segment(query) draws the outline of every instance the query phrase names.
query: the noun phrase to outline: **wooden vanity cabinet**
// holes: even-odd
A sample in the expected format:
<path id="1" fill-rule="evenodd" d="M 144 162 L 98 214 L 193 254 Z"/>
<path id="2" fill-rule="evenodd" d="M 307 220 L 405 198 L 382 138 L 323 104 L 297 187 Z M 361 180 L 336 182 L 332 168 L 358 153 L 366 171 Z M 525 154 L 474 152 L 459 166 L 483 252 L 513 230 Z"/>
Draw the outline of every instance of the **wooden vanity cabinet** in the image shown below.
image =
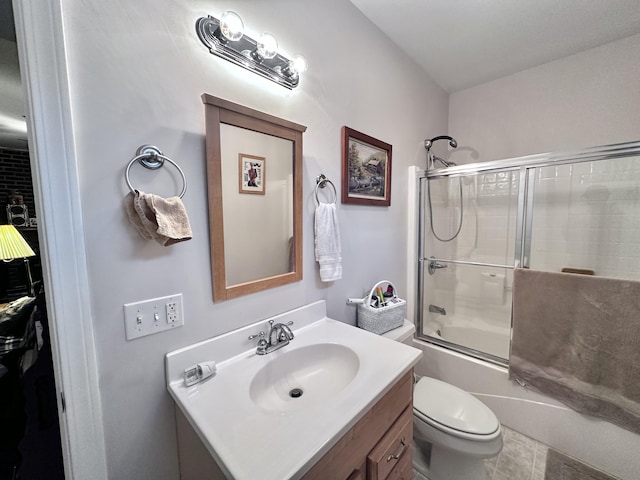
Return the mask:
<path id="1" fill-rule="evenodd" d="M 410 480 L 412 473 L 412 418 L 413 372 L 408 372 L 301 478 L 305 480 Z M 180 410 L 176 408 L 176 414 L 181 480 L 224 479 L 226 478 Z"/>
<path id="2" fill-rule="evenodd" d="M 411 467 L 411 453 L 406 452 L 412 447 L 413 421 L 413 412 L 411 406 L 408 406 L 367 457 L 367 480 L 395 480 L 403 477 L 404 465 L 408 459 L 409 467 Z M 407 479 L 411 477 L 411 471 Z"/>
<path id="3" fill-rule="evenodd" d="M 411 370 L 399 380 L 356 424 L 311 469 L 301 479 L 306 480 L 325 480 L 329 478 L 339 480 L 411 480 L 412 470 L 413 419 L 412 399 L 413 391 L 413 374 Z"/>

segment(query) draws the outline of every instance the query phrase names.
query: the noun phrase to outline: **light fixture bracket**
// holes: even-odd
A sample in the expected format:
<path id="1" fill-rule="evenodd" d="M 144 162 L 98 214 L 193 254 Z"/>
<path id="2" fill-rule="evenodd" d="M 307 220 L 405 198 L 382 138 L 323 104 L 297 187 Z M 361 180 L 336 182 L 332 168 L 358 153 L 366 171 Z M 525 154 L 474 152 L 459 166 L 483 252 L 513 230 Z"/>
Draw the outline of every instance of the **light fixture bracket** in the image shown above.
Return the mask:
<path id="1" fill-rule="evenodd" d="M 212 16 L 198 18 L 196 25 L 196 32 L 203 44 L 208 48 L 210 53 L 225 59 L 289 89 L 297 87 L 299 83 L 299 75 L 292 72 L 290 66 L 291 60 L 279 53 L 270 59 L 260 59 L 260 56 L 255 54 L 257 46 L 257 41 L 245 34 L 237 41 L 221 41 L 218 36 L 220 20 Z"/>

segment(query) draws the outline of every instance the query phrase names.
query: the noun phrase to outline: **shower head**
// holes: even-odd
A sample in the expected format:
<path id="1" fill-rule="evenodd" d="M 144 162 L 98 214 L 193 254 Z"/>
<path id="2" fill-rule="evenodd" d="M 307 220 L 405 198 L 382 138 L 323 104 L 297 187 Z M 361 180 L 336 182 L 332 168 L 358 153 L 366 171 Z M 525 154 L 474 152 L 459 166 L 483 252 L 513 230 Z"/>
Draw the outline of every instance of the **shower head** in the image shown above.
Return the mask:
<path id="1" fill-rule="evenodd" d="M 457 148 L 458 145 L 456 140 L 453 137 L 449 136 L 438 136 L 431 139 L 426 139 L 424 144 L 427 151 L 429 151 L 431 148 L 434 142 L 438 140 L 449 140 L 449 145 L 453 148 Z"/>

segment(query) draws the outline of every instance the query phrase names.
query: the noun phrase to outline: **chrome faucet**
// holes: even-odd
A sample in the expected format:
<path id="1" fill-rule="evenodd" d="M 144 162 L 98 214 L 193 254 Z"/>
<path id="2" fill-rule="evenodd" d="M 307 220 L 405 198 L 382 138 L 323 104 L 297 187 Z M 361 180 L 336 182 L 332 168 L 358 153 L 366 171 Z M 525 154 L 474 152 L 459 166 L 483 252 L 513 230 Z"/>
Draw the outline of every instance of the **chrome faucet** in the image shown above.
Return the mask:
<path id="1" fill-rule="evenodd" d="M 446 311 L 445 308 L 441 307 L 436 305 L 430 304 L 428 308 L 429 312 L 436 313 L 438 313 L 442 315 L 446 315 Z"/>
<path id="2" fill-rule="evenodd" d="M 248 337 L 249 341 L 258 338 L 256 354 L 263 355 L 270 353 L 287 345 L 294 337 L 294 332 L 288 327 L 294 323 L 291 321 L 285 324 L 281 323 L 274 324 L 274 320 L 270 320 L 268 333 L 262 331 L 257 334 L 252 335 Z"/>

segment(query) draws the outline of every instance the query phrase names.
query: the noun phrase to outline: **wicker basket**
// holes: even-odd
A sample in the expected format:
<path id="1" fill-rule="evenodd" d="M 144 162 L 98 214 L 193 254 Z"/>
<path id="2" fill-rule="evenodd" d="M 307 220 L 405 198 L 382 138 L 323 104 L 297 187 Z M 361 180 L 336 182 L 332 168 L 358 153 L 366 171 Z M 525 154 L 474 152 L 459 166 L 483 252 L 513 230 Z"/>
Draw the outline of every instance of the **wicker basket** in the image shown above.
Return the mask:
<path id="1" fill-rule="evenodd" d="M 368 296 L 363 299 L 363 303 L 358 304 L 357 311 L 357 326 L 365 330 L 378 334 L 382 334 L 395 328 L 399 327 L 403 324 L 406 314 L 406 301 L 397 297 L 396 289 L 391 282 L 384 280 L 377 283 L 371 290 Z M 389 305 L 376 308 L 370 305 L 371 299 L 377 287 L 387 283 L 393 287 L 394 294 Z"/>

